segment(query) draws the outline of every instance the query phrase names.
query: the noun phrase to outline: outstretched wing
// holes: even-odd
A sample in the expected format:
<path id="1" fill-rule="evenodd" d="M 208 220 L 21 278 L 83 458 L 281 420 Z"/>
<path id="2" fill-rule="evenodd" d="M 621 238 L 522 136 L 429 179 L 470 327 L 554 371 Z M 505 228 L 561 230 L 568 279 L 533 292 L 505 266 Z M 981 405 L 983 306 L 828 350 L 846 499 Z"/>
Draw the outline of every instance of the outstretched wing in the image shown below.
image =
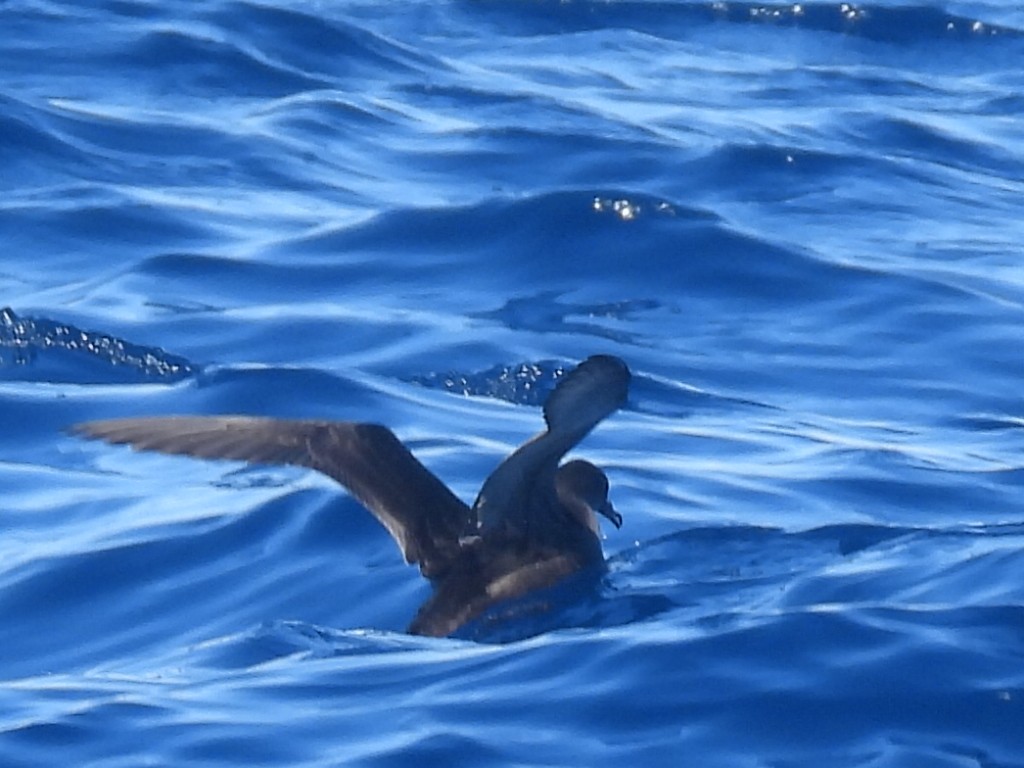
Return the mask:
<path id="1" fill-rule="evenodd" d="M 87 422 L 73 426 L 70 431 L 81 436 L 129 445 L 136 449 L 212 459 L 227 459 L 266 464 L 287 464 L 307 467 L 322 472 L 342 484 L 383 523 L 399 545 L 407 562 L 418 563 L 427 577 L 444 572 L 458 551 L 459 537 L 468 526 L 471 510 L 409 452 L 391 431 L 381 425 L 345 422 L 289 420 L 243 416 L 211 417 L 160 417 L 119 419 Z"/>

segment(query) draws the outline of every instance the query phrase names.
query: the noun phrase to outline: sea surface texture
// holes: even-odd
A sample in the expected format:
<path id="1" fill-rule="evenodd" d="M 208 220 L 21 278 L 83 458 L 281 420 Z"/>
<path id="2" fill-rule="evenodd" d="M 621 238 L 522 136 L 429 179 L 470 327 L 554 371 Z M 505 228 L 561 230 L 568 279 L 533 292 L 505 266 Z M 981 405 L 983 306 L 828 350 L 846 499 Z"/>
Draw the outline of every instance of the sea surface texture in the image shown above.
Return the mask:
<path id="1" fill-rule="evenodd" d="M 0 18 L 0 765 L 93 768 L 271 766 L 594 766 L 1016 768 L 1024 765 L 1024 16 L 1020 2 L 797 3 L 589 1 L 5 0 Z M 543 427 L 540 404 L 563 373 L 590 354 L 620 355 L 635 374 L 628 403 L 572 452 L 606 468 L 624 527 L 603 532 L 610 569 L 596 591 L 556 590 L 541 610 L 510 611 L 454 638 L 418 638 L 403 631 L 430 590 L 379 523 L 337 485 L 312 471 L 142 454 L 69 436 L 74 422 L 131 415 L 237 413 L 386 423 L 467 503 L 502 457 Z"/>

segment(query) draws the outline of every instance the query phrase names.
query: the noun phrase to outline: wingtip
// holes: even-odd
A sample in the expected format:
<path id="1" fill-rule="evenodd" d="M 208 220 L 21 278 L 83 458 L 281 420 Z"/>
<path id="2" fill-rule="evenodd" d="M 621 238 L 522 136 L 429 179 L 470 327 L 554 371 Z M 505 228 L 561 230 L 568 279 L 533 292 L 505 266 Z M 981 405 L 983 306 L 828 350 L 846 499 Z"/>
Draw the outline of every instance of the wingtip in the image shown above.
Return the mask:
<path id="1" fill-rule="evenodd" d="M 595 375 L 599 375 L 604 378 L 610 388 L 617 388 L 621 393 L 623 403 L 628 395 L 628 388 L 632 378 L 632 374 L 626 362 L 617 356 L 606 354 L 597 354 L 589 357 L 580 364 L 576 370 L 583 369 L 593 371 Z"/>
<path id="2" fill-rule="evenodd" d="M 579 366 L 603 366 L 621 371 L 627 377 L 631 374 L 628 365 L 620 357 L 609 354 L 597 354 L 589 356 Z"/>
<path id="3" fill-rule="evenodd" d="M 93 422 L 76 422 L 62 428 L 62 432 L 67 435 L 75 437 L 85 438 L 89 439 L 95 437 L 90 426 Z"/>
<path id="4" fill-rule="evenodd" d="M 68 435 L 79 438 L 94 440 L 109 440 L 108 430 L 113 425 L 113 421 L 97 420 L 89 420 L 91 421 L 77 422 L 63 428 L 63 432 Z"/>
<path id="5" fill-rule="evenodd" d="M 561 378 L 545 404 L 544 411 L 549 430 L 586 431 L 626 403 L 631 375 L 625 362 L 616 356 L 602 354 L 590 356 Z"/>

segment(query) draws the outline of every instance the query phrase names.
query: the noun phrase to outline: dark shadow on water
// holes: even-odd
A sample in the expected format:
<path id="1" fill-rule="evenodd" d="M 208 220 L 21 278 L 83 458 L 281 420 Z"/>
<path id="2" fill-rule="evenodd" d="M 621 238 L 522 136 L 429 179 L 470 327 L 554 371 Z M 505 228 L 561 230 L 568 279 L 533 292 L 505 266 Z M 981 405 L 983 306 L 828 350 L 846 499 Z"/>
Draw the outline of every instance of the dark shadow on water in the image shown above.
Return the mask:
<path id="1" fill-rule="evenodd" d="M 0 310 L 0 380 L 44 382 L 64 382 L 80 384 L 103 383 L 139 383 L 150 382 L 173 383 L 194 375 L 198 369 L 186 359 L 158 348 L 141 346 L 100 332 L 82 330 L 72 325 L 43 318 L 21 317 L 8 307 Z"/>
<path id="2" fill-rule="evenodd" d="M 579 361 L 544 360 L 497 365 L 481 370 L 468 372 L 451 369 L 406 376 L 405 381 L 432 389 L 439 389 L 457 395 L 490 397 L 521 405 L 541 406 L 559 379 Z M 634 371 L 629 399 L 625 409 L 662 416 L 685 417 L 697 411 L 724 409 L 732 411 L 737 407 L 775 410 L 772 405 L 705 391 L 679 383 Z"/>

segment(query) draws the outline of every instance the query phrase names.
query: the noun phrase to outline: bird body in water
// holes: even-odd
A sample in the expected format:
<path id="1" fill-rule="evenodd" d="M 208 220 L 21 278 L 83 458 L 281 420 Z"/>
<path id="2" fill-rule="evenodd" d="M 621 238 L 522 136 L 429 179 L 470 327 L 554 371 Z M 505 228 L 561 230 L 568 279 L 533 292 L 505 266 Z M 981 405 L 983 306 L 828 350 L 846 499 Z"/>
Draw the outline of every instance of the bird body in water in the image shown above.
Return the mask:
<path id="1" fill-rule="evenodd" d="M 619 527 L 622 521 L 608 499 L 608 480 L 600 469 L 582 459 L 559 464 L 567 452 L 626 400 L 631 373 L 623 361 L 610 355 L 591 356 L 559 380 L 543 407 L 547 428 L 512 453 L 487 477 L 472 508 L 461 501 L 385 427 L 369 423 L 278 419 L 248 416 L 178 416 L 131 418 L 84 422 L 71 428 L 72 433 L 144 450 L 204 458 L 302 466 L 321 471 L 341 484 L 379 519 L 396 541 L 407 562 L 417 564 L 435 588 L 408 628 L 413 635 L 448 636 L 495 605 L 554 585 L 577 571 L 604 565 L 596 514 L 603 515 Z"/>

